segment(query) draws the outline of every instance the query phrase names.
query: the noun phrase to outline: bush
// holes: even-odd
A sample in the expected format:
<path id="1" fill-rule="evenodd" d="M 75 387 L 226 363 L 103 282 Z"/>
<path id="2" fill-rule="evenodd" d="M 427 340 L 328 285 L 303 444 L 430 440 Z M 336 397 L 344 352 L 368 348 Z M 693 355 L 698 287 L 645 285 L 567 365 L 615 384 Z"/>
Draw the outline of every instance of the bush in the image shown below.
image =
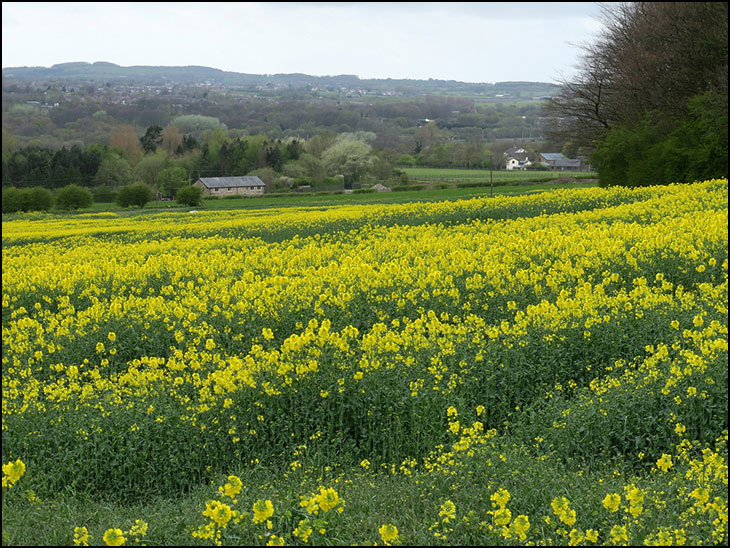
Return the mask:
<path id="1" fill-rule="evenodd" d="M 54 201 L 53 193 L 49 190 L 43 187 L 35 187 L 23 191 L 24 197 L 24 211 L 48 211 L 53 207 Z"/>
<path id="2" fill-rule="evenodd" d="M 115 203 L 116 193 L 113 188 L 105 185 L 102 185 L 91 189 L 92 194 L 94 198 L 95 203 Z"/>
<path id="3" fill-rule="evenodd" d="M 141 183 L 134 184 L 122 187 L 117 194 L 116 201 L 121 207 L 128 207 L 132 205 L 136 205 L 143 209 L 145 204 L 153 200 L 154 194 L 152 190 L 148 185 Z"/>
<path id="4" fill-rule="evenodd" d="M 69 185 L 59 190 L 56 200 L 56 204 L 58 208 L 68 210 L 82 209 L 90 207 L 94 202 L 93 196 L 90 191 L 77 185 Z"/>
<path id="5" fill-rule="evenodd" d="M 2 189 L 2 213 L 14 213 L 22 210 L 22 191 L 15 187 L 6 187 Z"/>
<path id="6" fill-rule="evenodd" d="M 392 187 L 392 191 L 413 191 L 424 190 L 426 186 L 422 185 L 397 185 Z"/>
<path id="7" fill-rule="evenodd" d="M 188 206 L 197 206 L 202 205 L 203 189 L 197 186 L 186 186 L 178 189 L 176 196 L 177 203 Z"/>
<path id="8" fill-rule="evenodd" d="M 301 186 L 312 186 L 316 185 L 316 181 L 311 177 L 305 176 L 295 177 L 293 180 L 292 188 L 297 188 Z"/>
<path id="9" fill-rule="evenodd" d="M 163 169 L 157 174 L 156 181 L 164 193 L 164 195 L 169 197 L 176 196 L 178 191 L 182 188 L 186 186 L 188 178 L 187 171 L 183 168 L 178 166 L 174 166 Z"/>
<path id="10" fill-rule="evenodd" d="M 2 194 L 3 213 L 13 213 L 21 211 L 25 212 L 30 211 L 49 211 L 53 206 L 54 200 L 52 191 L 42 187 L 35 187 L 27 189 L 20 189 L 13 187 L 5 187 Z"/>

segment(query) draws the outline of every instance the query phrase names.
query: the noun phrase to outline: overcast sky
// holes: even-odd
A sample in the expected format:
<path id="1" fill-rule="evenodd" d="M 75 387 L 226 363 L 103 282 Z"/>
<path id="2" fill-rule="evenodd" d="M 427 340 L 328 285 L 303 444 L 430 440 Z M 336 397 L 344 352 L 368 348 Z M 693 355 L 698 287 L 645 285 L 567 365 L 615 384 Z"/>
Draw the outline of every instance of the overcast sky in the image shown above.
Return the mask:
<path id="1" fill-rule="evenodd" d="M 250 74 L 301 73 L 316 75 L 354 74 L 364 78 L 448 79 L 469 82 L 490 82 L 516 80 L 551 82 L 574 73 L 580 54 L 579 44 L 591 43 L 600 29 L 598 4 L 590 2 L 398 3 L 323 2 L 245 3 L 56 3 L 2 2 L 2 67 L 43 66 L 76 61 L 105 61 L 123 65 L 183 66 L 197 65 Z"/>

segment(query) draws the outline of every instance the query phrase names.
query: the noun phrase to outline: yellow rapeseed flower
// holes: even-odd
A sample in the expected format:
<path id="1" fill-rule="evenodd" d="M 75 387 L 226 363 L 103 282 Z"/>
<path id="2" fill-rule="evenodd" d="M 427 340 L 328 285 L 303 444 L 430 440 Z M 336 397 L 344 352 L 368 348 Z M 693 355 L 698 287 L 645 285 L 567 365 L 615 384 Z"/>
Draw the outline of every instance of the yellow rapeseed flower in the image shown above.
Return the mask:
<path id="1" fill-rule="evenodd" d="M 508 502 L 510 500 L 511 496 L 508 490 L 501 487 L 498 491 L 491 495 L 490 499 L 493 503 L 495 505 L 501 508 L 504 508 Z"/>
<path id="2" fill-rule="evenodd" d="M 495 525 L 500 526 L 505 526 L 509 524 L 511 520 L 512 515 L 510 510 L 502 507 L 493 512 L 493 521 Z"/>
<path id="3" fill-rule="evenodd" d="M 2 466 L 3 477 L 2 480 L 2 486 L 10 488 L 25 474 L 26 466 L 19 457 L 15 462 L 9 462 Z"/>
<path id="4" fill-rule="evenodd" d="M 609 534 L 612 542 L 617 544 L 623 542 L 628 542 L 628 535 L 627 530 L 625 526 L 620 526 L 616 525 L 611 529 Z"/>
<path id="5" fill-rule="evenodd" d="M 602 502 L 604 507 L 613 513 L 618 511 L 621 503 L 621 496 L 616 493 L 613 493 L 606 495 Z"/>
<path id="6" fill-rule="evenodd" d="M 126 541 L 126 537 L 124 537 L 121 529 L 115 528 L 110 528 L 104 533 L 103 538 L 106 545 L 111 546 L 119 546 L 123 545 Z"/>
<path id="7" fill-rule="evenodd" d="M 254 523 L 261 523 L 267 520 L 274 514 L 274 509 L 273 504 L 271 500 L 264 500 L 258 499 L 253 505 L 253 515 L 252 519 Z"/>
<path id="8" fill-rule="evenodd" d="M 530 524 L 529 517 L 525 515 L 518 515 L 513 521 L 511 525 L 512 532 L 519 537 L 520 540 L 525 541 L 527 534 L 527 532 L 530 528 Z"/>
<path id="9" fill-rule="evenodd" d="M 389 543 L 397 539 L 398 535 L 398 530 L 396 526 L 392 524 L 384 524 L 379 528 L 379 532 L 382 540 L 386 543 Z"/>
<path id="10" fill-rule="evenodd" d="M 86 527 L 74 527 L 74 536 L 73 541 L 74 545 L 79 546 L 89 546 L 90 537 L 88 531 Z"/>
<path id="11" fill-rule="evenodd" d="M 666 472 L 673 466 L 672 457 L 670 454 L 663 454 L 661 458 L 657 460 L 656 464 L 657 468 L 661 469 L 662 471 Z"/>
<path id="12" fill-rule="evenodd" d="M 455 518 L 456 514 L 456 508 L 454 503 L 450 500 L 446 500 L 441 506 L 439 516 L 443 516 L 443 521 L 446 523 Z"/>
<path id="13" fill-rule="evenodd" d="M 231 507 L 219 501 L 209 501 L 203 514 L 222 527 L 226 527 L 228 523 L 233 516 L 233 513 Z"/>

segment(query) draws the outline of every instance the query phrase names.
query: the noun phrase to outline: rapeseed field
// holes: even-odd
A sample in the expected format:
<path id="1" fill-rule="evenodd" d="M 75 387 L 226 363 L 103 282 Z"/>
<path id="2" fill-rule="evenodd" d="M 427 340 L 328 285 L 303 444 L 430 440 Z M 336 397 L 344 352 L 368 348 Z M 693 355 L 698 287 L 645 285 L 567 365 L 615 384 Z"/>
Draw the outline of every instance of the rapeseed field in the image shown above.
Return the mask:
<path id="1" fill-rule="evenodd" d="M 2 316 L 3 324 L 3 543 L 25 543 L 40 525 L 27 516 L 58 513 L 63 500 L 111 501 L 125 509 L 107 523 L 77 516 L 48 537 L 65 544 L 424 545 L 727 545 L 728 301 L 728 184 L 724 179 L 663 187 L 560 190 L 522 197 L 477 198 L 452 202 L 123 215 L 25 216 L 3 222 Z M 155 501 L 200 496 L 196 511 L 171 526 Z"/>

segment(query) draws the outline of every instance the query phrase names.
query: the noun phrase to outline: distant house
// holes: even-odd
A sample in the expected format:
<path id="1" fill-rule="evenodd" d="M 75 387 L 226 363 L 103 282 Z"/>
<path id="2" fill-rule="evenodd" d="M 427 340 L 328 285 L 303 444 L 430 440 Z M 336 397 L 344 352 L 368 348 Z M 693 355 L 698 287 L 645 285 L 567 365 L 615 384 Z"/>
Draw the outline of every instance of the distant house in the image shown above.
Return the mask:
<path id="1" fill-rule="evenodd" d="M 513 147 L 504 152 L 505 160 L 505 168 L 508 170 L 523 170 L 532 165 L 528 157 L 528 152 L 523 148 Z"/>
<path id="2" fill-rule="evenodd" d="M 539 163 L 551 170 L 560 171 L 580 171 L 581 167 L 581 160 L 577 159 L 570 159 L 566 157 L 561 153 L 540 153 L 539 158 Z"/>
<path id="3" fill-rule="evenodd" d="M 238 176 L 236 177 L 211 177 L 198 179 L 192 186 L 202 187 L 204 196 L 252 195 L 264 194 L 265 184 L 258 176 Z"/>

